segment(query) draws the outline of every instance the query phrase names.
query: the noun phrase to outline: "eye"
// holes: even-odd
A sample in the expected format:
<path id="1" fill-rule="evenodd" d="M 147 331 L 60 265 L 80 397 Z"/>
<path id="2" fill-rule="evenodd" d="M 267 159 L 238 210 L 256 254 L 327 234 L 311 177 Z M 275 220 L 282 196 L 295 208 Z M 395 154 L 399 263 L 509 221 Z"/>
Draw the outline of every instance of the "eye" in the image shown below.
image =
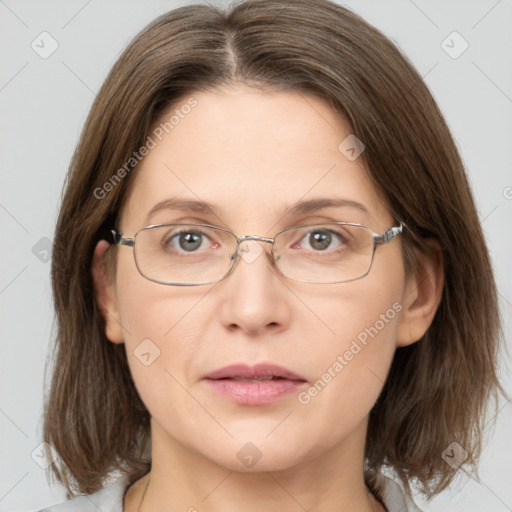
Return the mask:
<path id="1" fill-rule="evenodd" d="M 331 229 L 315 229 L 305 234 L 301 239 L 299 243 L 299 246 L 306 249 L 311 249 L 316 252 L 326 251 L 328 249 L 336 249 L 346 245 L 346 239 L 342 233 L 336 232 Z"/>
<path id="2" fill-rule="evenodd" d="M 175 250 L 189 252 L 200 252 L 197 250 L 201 248 L 205 249 L 205 246 L 208 242 L 209 238 L 204 232 L 193 230 L 184 230 L 177 233 L 169 234 L 164 237 L 161 244 L 166 248 L 170 248 Z"/>

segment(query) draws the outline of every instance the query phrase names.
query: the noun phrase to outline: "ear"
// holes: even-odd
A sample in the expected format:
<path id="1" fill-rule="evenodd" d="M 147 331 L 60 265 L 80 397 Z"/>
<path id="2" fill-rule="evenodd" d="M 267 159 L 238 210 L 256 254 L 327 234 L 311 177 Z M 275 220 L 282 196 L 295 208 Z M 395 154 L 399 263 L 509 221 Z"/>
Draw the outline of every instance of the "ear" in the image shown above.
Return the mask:
<path id="1" fill-rule="evenodd" d="M 95 299 L 105 322 L 105 335 L 112 343 L 123 343 L 124 339 L 123 332 L 120 321 L 120 316 L 118 308 L 114 285 L 114 279 L 107 267 L 105 253 L 109 246 L 108 242 L 101 240 L 96 246 L 93 257 L 92 268 L 92 274 L 95 291 Z"/>
<path id="2" fill-rule="evenodd" d="M 437 241 L 431 238 L 427 241 L 430 251 L 418 255 L 419 273 L 414 275 L 413 270 L 408 278 L 403 298 L 403 308 L 399 323 L 397 335 L 397 346 L 407 346 L 421 339 L 431 325 L 441 300 L 444 283 L 444 274 L 442 250 Z"/>

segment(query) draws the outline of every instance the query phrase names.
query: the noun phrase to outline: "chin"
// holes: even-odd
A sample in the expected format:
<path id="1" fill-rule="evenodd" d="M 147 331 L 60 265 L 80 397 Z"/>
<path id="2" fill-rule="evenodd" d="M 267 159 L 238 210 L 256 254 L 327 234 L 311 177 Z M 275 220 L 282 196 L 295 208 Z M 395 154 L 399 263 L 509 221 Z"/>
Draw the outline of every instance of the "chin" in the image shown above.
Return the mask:
<path id="1" fill-rule="evenodd" d="M 208 458 L 214 463 L 231 471 L 242 473 L 269 472 L 288 470 L 314 457 L 314 453 L 323 451 L 321 447 L 310 444 L 311 440 L 297 440 L 293 442 L 283 437 L 274 439 L 255 439 L 250 442 L 250 436 L 245 436 L 232 439 L 226 444 L 211 442 L 210 447 L 216 447 L 212 450 L 198 452 Z"/>

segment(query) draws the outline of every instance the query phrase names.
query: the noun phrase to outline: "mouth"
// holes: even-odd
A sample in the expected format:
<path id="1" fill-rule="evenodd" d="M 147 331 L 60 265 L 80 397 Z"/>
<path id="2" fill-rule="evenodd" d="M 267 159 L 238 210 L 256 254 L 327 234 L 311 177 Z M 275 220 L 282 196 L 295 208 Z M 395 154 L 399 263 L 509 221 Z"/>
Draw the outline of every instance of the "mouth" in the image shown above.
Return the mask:
<path id="1" fill-rule="evenodd" d="M 285 379 L 282 377 L 267 376 L 264 376 L 256 378 L 248 379 L 250 378 L 234 377 L 228 377 L 224 379 L 227 379 L 236 381 L 249 382 L 259 382 L 271 380 Z"/>
<path id="2" fill-rule="evenodd" d="M 263 363 L 251 366 L 246 364 L 236 364 L 227 366 L 209 373 L 205 378 L 214 380 L 225 379 L 250 380 L 268 380 L 277 379 L 298 380 L 307 381 L 304 377 L 284 367 L 272 364 Z"/>
<path id="3" fill-rule="evenodd" d="M 302 376 L 285 368 L 271 364 L 262 363 L 258 365 L 252 366 L 241 364 L 228 366 L 215 371 L 207 375 L 204 379 L 215 392 L 236 403 L 246 405 L 262 405 L 274 402 L 286 396 L 298 391 L 307 384 L 307 380 Z"/>

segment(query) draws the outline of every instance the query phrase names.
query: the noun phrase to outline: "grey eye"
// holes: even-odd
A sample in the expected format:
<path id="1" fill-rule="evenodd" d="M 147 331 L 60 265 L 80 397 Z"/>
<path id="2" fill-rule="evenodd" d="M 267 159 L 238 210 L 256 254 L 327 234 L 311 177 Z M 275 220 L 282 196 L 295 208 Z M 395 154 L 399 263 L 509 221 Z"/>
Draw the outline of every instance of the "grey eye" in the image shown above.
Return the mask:
<path id="1" fill-rule="evenodd" d="M 163 242 L 165 246 L 172 246 L 173 249 L 181 250 L 187 252 L 194 252 L 201 247 L 203 243 L 207 238 L 205 234 L 199 231 L 181 231 L 170 236 L 166 238 Z"/>

